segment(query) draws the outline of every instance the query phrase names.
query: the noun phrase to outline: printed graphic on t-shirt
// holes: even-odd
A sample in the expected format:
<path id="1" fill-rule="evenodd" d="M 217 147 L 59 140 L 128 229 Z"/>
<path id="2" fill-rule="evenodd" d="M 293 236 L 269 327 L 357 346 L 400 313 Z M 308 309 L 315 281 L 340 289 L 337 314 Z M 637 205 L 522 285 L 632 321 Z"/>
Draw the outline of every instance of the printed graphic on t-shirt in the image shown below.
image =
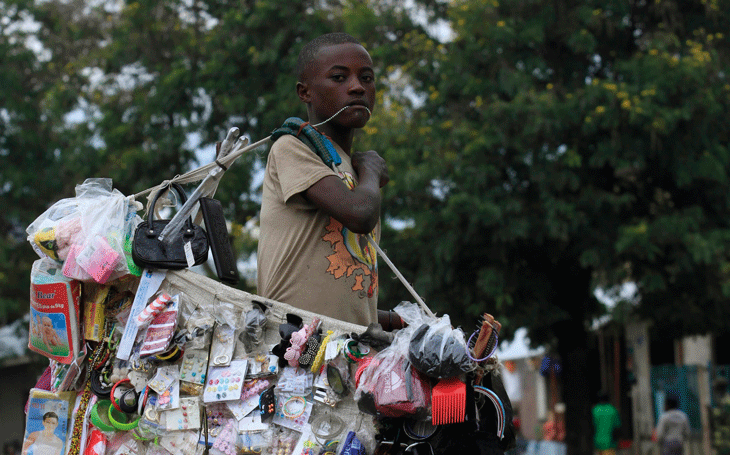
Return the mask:
<path id="1" fill-rule="evenodd" d="M 325 228 L 326 232 L 322 240 L 331 244 L 334 253 L 328 256 L 329 266 L 326 272 L 333 275 L 335 279 L 347 278 L 353 280 L 352 291 L 365 294 L 368 298 L 373 296 L 377 292 L 378 286 L 377 259 L 376 253 L 369 244 L 365 236 L 351 232 L 338 221 L 330 217 L 330 221 Z M 355 187 L 354 177 L 348 172 L 340 172 L 339 175 L 350 190 Z M 365 279 L 370 278 L 366 288 Z"/>

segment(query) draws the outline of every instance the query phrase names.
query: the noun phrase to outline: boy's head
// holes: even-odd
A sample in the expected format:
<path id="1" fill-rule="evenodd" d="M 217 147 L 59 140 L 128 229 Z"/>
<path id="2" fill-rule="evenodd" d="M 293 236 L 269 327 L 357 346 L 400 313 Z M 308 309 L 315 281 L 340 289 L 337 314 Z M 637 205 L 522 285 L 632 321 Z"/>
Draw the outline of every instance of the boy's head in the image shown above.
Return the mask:
<path id="1" fill-rule="evenodd" d="M 665 405 L 666 410 L 671 410 L 678 409 L 679 405 L 679 401 L 677 397 L 673 395 L 671 395 L 666 398 Z"/>
<path id="2" fill-rule="evenodd" d="M 300 52 L 297 64 L 297 94 L 307 106 L 310 123 L 316 124 L 325 121 L 347 106 L 348 107 L 332 120 L 334 126 L 349 128 L 361 128 L 368 122 L 375 100 L 375 86 L 373 64 L 369 54 L 355 38 L 345 33 L 330 33 L 318 37 L 305 45 Z"/>

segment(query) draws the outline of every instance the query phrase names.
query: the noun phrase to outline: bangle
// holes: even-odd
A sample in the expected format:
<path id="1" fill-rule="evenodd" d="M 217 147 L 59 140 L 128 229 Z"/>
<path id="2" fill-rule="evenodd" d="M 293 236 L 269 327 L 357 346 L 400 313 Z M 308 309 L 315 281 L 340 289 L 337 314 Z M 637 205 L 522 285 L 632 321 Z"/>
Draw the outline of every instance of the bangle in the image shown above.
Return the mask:
<path id="1" fill-rule="evenodd" d="M 181 349 L 177 346 L 174 347 L 174 348 L 169 351 L 155 356 L 156 359 L 165 361 L 166 360 L 174 361 L 175 360 L 170 360 L 174 357 L 179 354 L 182 354 Z"/>
<path id="2" fill-rule="evenodd" d="M 115 395 L 116 390 L 119 385 L 127 383 L 131 385 L 131 379 L 126 378 L 119 381 L 113 385 L 110 394 L 110 399 L 113 407 L 120 412 L 125 412 L 120 406 L 119 401 Z"/>
<path id="3" fill-rule="evenodd" d="M 358 342 L 350 338 L 345 343 L 343 347 L 343 352 L 347 360 L 351 363 L 356 363 L 371 351 L 368 349 L 364 351 L 360 351 L 358 344 Z"/>
<path id="4" fill-rule="evenodd" d="M 106 432 L 114 432 L 116 429 L 109 420 L 108 415 L 108 410 L 111 406 L 111 402 L 107 398 L 96 402 L 93 406 L 90 412 L 90 419 L 92 424 L 100 430 Z"/>
<path id="5" fill-rule="evenodd" d="M 139 395 L 137 393 L 134 389 L 128 389 L 124 391 L 121 397 L 118 401 L 119 408 L 124 412 L 128 414 L 132 414 L 137 411 Z M 127 398 L 131 395 L 131 399 Z"/>
<path id="6" fill-rule="evenodd" d="M 92 370 L 90 374 L 90 384 L 91 390 L 98 398 L 103 399 L 109 399 L 111 392 L 111 388 L 102 383 L 101 378 L 101 373 L 97 370 Z"/>
<path id="7" fill-rule="evenodd" d="M 108 416 L 109 420 L 114 428 L 118 430 L 126 431 L 131 430 L 136 428 L 139 422 L 140 417 L 134 418 L 127 414 L 123 412 L 119 411 L 112 406 L 110 406 L 108 412 Z"/>
<path id="8" fill-rule="evenodd" d="M 287 419 L 293 420 L 297 419 L 303 415 L 306 409 L 307 405 L 306 399 L 301 396 L 292 396 L 286 401 L 282 407 L 282 412 Z M 302 404 L 301 410 L 296 414 L 292 412 L 289 408 L 290 404 L 296 402 L 301 402 Z"/>
<path id="9" fill-rule="evenodd" d="M 493 355 L 497 348 L 498 342 L 498 336 L 496 332 L 492 332 L 492 337 L 494 337 L 495 342 L 493 347 L 491 351 L 482 358 L 477 358 L 471 353 L 473 345 L 471 340 L 474 340 L 475 336 L 478 336 L 480 329 L 474 331 L 470 337 L 467 343 L 467 355 L 471 360 L 475 362 L 480 363 L 488 359 Z M 476 341 L 473 342 L 476 343 Z"/>

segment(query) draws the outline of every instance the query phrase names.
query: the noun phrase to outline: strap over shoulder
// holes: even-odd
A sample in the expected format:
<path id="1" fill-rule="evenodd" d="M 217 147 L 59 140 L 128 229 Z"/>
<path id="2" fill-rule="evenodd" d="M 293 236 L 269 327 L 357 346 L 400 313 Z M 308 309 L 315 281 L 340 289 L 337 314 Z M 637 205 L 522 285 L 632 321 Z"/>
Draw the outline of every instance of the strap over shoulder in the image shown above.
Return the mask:
<path id="1" fill-rule="evenodd" d="M 284 122 L 282 126 L 274 130 L 271 136 L 271 140 L 275 141 L 283 135 L 288 134 L 292 135 L 298 138 L 303 142 L 322 159 L 325 165 L 331 168 L 335 165 L 341 164 L 342 160 L 331 141 L 323 134 L 318 131 L 310 124 L 297 117 L 290 117 Z"/>

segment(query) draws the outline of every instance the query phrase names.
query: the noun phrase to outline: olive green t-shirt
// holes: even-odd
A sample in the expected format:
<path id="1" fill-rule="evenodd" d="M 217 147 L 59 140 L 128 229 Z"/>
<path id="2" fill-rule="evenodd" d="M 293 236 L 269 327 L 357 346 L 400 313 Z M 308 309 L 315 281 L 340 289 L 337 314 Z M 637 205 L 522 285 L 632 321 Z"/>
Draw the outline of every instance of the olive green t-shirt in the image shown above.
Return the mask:
<path id="1" fill-rule="evenodd" d="M 295 136 L 284 135 L 273 144 L 268 157 L 264 179 L 257 260 L 258 274 L 258 294 L 293 306 L 348 322 L 364 325 L 377 321 L 378 274 L 376 253 L 364 236 L 349 231 L 338 221 L 324 213 L 302 196 L 303 192 L 326 176 L 336 175 L 351 189 L 357 185 L 357 177 L 352 167 L 350 158 L 338 145 L 333 143 L 342 160 L 337 172 L 325 165 L 320 158 Z M 380 232 L 379 222 L 372 236 L 378 241 Z"/>

